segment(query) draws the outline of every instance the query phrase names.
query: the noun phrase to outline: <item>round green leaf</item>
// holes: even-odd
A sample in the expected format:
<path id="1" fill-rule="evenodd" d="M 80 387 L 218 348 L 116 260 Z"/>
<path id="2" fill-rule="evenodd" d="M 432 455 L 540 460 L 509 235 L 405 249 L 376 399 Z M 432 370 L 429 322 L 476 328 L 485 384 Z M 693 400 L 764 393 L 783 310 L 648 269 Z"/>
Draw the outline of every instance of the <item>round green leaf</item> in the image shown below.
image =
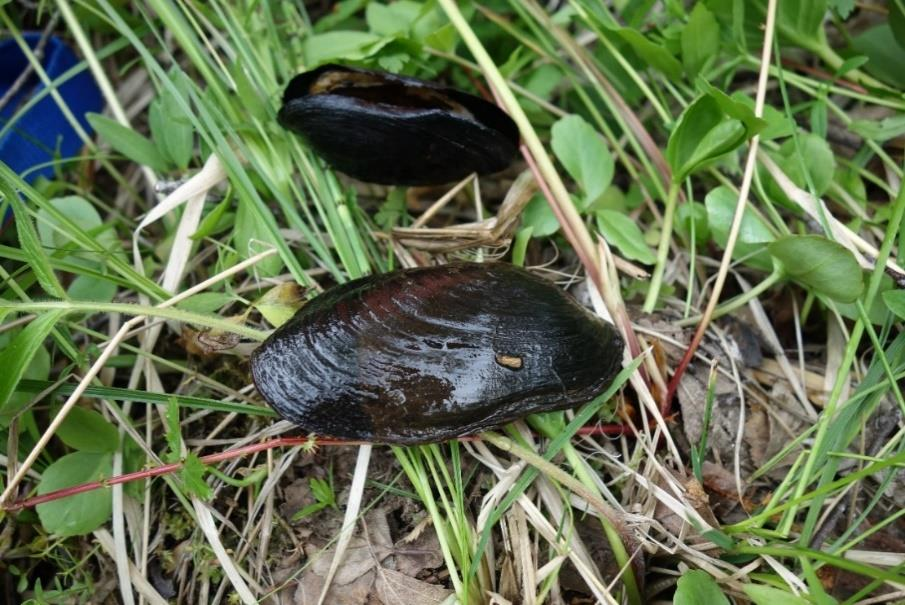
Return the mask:
<path id="1" fill-rule="evenodd" d="M 888 290 L 881 293 L 883 301 L 888 309 L 899 318 L 905 319 L 905 290 Z"/>
<path id="2" fill-rule="evenodd" d="M 535 195 L 526 206 L 522 214 L 522 226 L 532 228 L 532 236 L 536 238 L 549 236 L 555 233 L 559 230 L 560 225 L 548 203 L 542 195 Z"/>
<path id="3" fill-rule="evenodd" d="M 38 505 L 37 512 L 42 524 L 47 531 L 64 537 L 87 534 L 106 522 L 110 518 L 112 503 L 109 487 Z M 112 471 L 112 453 L 76 452 L 61 458 L 49 466 L 43 473 L 37 489 L 39 495 L 64 488 L 109 477 Z"/>
<path id="4" fill-rule="evenodd" d="M 597 224 L 600 231 L 609 243 L 615 246 L 628 258 L 646 264 L 652 264 L 656 263 L 656 257 L 652 250 L 646 245 L 643 234 L 637 224 L 625 214 L 611 210 L 602 209 L 597 212 Z"/>
<path id="5" fill-rule="evenodd" d="M 86 408 L 73 407 L 57 430 L 56 434 L 64 443 L 73 448 L 81 451 L 99 453 L 114 452 L 118 446 L 119 438 L 116 428 L 97 412 Z"/>
<path id="6" fill-rule="evenodd" d="M 781 237 L 769 245 L 768 250 L 783 266 L 786 275 L 817 293 L 839 302 L 850 303 L 858 299 L 863 290 L 863 278 L 861 269 L 851 252 L 841 245 L 821 236 L 814 235 L 794 236 Z"/>
<path id="7" fill-rule="evenodd" d="M 773 241 L 774 237 L 770 229 L 750 208 L 746 207 L 743 216 L 738 238 L 733 253 L 733 258 L 740 259 L 744 258 L 746 264 L 769 271 L 773 265 L 767 253 L 763 251 L 765 243 Z M 734 214 L 738 196 L 729 189 L 721 186 L 709 192 L 705 198 L 705 205 L 707 213 L 707 221 L 712 238 L 720 247 L 725 248 Z"/>
<path id="8" fill-rule="evenodd" d="M 584 208 L 599 198 L 610 185 L 614 170 L 614 162 L 608 149 L 602 138 L 594 128 L 578 115 L 570 115 L 561 119 L 554 124 L 551 131 L 552 138 L 551 145 L 556 156 L 572 177 L 579 185 L 585 194 L 584 203 L 580 206 Z"/>

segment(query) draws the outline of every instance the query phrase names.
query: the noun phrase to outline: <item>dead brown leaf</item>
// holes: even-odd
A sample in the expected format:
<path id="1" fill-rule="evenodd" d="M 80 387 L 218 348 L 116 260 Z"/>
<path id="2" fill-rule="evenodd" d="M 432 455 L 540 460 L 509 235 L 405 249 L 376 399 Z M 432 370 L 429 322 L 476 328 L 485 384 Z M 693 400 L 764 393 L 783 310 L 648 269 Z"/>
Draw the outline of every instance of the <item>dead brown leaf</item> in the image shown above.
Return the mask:
<path id="1" fill-rule="evenodd" d="M 438 605 L 448 598 L 452 591 L 438 585 L 429 583 L 419 580 L 400 572 L 385 568 L 377 568 L 376 593 L 384 605 Z"/>

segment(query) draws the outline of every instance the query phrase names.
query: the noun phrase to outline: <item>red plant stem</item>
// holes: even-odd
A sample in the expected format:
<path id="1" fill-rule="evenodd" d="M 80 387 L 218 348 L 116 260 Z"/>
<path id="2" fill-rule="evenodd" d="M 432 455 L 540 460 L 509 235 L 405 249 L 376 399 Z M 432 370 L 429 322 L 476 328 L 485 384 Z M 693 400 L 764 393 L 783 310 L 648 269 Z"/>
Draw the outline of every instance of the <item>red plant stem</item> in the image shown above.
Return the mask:
<path id="1" fill-rule="evenodd" d="M 32 507 L 52 501 L 111 486 L 173 473 L 184 467 L 182 462 L 161 465 L 97 481 L 85 483 L 56 490 L 38 496 L 14 501 L 2 508 L 10 512 Z M 353 441 L 325 438 L 312 439 L 308 437 L 281 437 L 253 444 L 204 456 L 199 459 L 203 464 L 208 465 L 250 454 L 276 448 L 312 444 L 316 446 L 355 446 L 367 443 L 363 441 Z M 620 423 L 580 427 L 576 433 L 580 435 L 602 435 L 617 436 L 629 433 L 628 428 Z M 477 441 L 481 437 L 475 435 L 459 437 L 458 441 Z"/>

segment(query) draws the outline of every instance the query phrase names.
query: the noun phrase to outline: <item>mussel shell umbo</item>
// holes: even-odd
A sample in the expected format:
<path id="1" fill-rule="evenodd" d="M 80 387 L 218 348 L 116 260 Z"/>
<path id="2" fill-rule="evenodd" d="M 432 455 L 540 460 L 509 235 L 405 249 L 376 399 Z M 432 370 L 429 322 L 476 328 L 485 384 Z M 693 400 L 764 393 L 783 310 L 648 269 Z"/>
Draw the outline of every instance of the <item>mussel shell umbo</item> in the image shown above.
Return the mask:
<path id="1" fill-rule="evenodd" d="M 388 73 L 330 64 L 295 76 L 286 88 L 278 118 L 280 124 L 302 136 L 310 147 L 336 169 L 362 181 L 396 185 L 435 185 L 459 180 L 471 173 L 490 174 L 506 168 L 517 154 L 519 136 L 517 127 L 508 115 L 495 105 L 475 96 L 434 83 Z"/>
<path id="2" fill-rule="evenodd" d="M 362 278 L 331 288 L 307 303 L 291 320 L 276 330 L 253 354 L 251 366 L 256 388 L 280 415 L 308 431 L 337 438 L 388 443 L 419 443 L 439 441 L 489 429 L 532 413 L 567 408 L 590 400 L 606 388 L 621 365 L 623 345 L 613 326 L 590 313 L 553 284 L 522 269 L 503 263 L 455 263 L 437 267 L 413 269 Z"/>

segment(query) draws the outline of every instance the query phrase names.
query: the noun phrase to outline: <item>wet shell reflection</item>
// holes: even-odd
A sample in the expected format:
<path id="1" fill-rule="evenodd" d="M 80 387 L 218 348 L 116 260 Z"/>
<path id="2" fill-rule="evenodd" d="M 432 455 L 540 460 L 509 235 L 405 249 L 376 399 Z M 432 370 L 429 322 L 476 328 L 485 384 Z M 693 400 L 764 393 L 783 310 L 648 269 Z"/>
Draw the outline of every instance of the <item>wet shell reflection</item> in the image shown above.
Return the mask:
<path id="1" fill-rule="evenodd" d="M 555 285 L 520 268 L 500 263 L 456 263 L 438 267 L 413 269 L 363 278 L 332 288 L 306 304 L 289 322 L 278 328 L 252 356 L 252 372 L 257 389 L 278 413 L 307 431 L 343 439 L 393 443 L 419 443 L 439 441 L 489 429 L 532 413 L 560 409 L 587 402 L 606 388 L 620 366 L 623 343 L 611 325 L 588 312 Z"/>

